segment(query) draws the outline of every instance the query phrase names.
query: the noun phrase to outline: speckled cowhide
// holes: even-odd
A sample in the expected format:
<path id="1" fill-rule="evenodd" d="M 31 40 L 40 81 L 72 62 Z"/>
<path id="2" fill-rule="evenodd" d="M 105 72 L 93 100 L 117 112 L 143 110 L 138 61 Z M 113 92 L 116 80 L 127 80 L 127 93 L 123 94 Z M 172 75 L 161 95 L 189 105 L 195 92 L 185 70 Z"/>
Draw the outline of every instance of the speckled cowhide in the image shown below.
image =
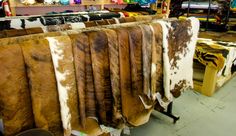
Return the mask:
<path id="1" fill-rule="evenodd" d="M 165 90 L 164 97 L 166 98 L 156 96 L 163 107 L 167 106 L 169 102 L 171 102 L 173 98 L 172 97 L 176 97 L 180 96 L 182 90 L 187 89 L 185 88 L 193 87 L 193 71 L 192 67 L 193 63 L 193 57 L 199 29 L 199 21 L 195 18 L 188 18 L 190 19 L 179 21 L 180 20 L 164 21 L 153 21 L 161 24 L 163 33 L 163 74 L 164 92 Z"/>

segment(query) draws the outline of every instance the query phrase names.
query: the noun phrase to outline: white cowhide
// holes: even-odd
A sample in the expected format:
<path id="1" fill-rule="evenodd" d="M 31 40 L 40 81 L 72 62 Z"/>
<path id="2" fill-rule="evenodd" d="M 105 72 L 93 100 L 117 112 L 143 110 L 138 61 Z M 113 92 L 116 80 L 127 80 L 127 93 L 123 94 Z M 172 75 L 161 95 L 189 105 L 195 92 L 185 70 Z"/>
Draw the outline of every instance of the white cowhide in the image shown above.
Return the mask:
<path id="1" fill-rule="evenodd" d="M 156 95 L 156 97 L 161 105 L 163 107 L 166 109 L 169 103 L 173 101 L 173 96 L 171 92 L 171 90 L 175 89 L 183 79 L 187 83 L 180 87 L 180 91 L 181 91 L 190 87 L 193 87 L 193 57 L 195 50 L 199 28 L 199 22 L 200 21 L 195 18 L 188 18 L 187 20 L 191 21 L 191 26 L 187 28 L 188 30 L 188 35 L 191 36 L 190 40 L 188 41 L 187 46 L 186 48 L 183 48 L 183 53 L 175 52 L 175 57 L 178 57 L 177 61 L 177 65 L 175 67 L 171 67 L 173 63 L 174 63 L 172 59 L 169 58 L 168 53 L 168 47 L 170 46 L 168 42 L 169 32 L 169 30 L 173 29 L 171 25 L 171 21 L 154 21 L 152 22 L 160 23 L 162 27 L 163 31 L 163 78 L 165 97 L 168 99 L 164 101 L 163 102 L 162 98 L 158 92 Z"/>

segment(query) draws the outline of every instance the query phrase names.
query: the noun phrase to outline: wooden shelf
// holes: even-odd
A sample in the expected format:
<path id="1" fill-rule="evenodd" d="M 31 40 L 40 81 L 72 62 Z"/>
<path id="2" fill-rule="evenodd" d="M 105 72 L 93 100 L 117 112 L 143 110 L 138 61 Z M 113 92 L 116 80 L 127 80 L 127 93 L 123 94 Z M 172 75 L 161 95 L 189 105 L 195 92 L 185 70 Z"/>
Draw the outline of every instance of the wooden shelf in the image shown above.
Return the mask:
<path id="1" fill-rule="evenodd" d="M 19 3 L 18 2 L 15 6 L 17 9 L 17 7 L 21 8 L 34 7 L 57 7 L 61 6 L 70 7 L 71 6 L 72 7 L 82 5 L 82 4 L 67 5 L 56 4 L 52 5 L 43 4 L 39 3 L 31 5 L 27 5 Z"/>
<path id="2" fill-rule="evenodd" d="M 112 2 L 108 3 L 108 2 L 105 3 L 101 0 L 92 1 L 88 0 L 87 1 L 85 0 L 80 4 L 67 5 L 57 4 L 48 4 L 38 3 L 31 5 L 27 5 L 17 2 L 14 3 L 16 4 L 12 4 L 11 7 L 17 7 L 15 8 L 19 7 L 21 8 L 34 7 L 75 7 L 80 6 L 91 5 L 95 5 L 110 4 L 117 4 L 115 3 L 110 3 Z"/>
<path id="3" fill-rule="evenodd" d="M 45 7 L 47 10 L 52 8 L 53 10 L 53 7 L 59 9 L 59 8 L 61 9 L 65 7 L 65 10 L 67 7 L 67 9 L 71 8 L 72 9 L 76 9 L 77 11 L 77 7 L 82 8 L 82 10 L 86 9 L 87 8 L 86 6 L 92 5 L 96 6 L 100 6 L 101 11 L 104 7 L 106 5 L 116 5 L 120 7 L 127 5 L 127 3 L 119 4 L 111 2 L 111 0 L 82 0 L 82 3 L 80 4 L 69 5 L 55 4 L 48 4 L 38 3 L 30 5 L 28 5 L 20 3 L 20 0 L 9 0 L 10 8 L 13 16 L 17 15 L 16 14 L 16 10 L 17 11 L 21 10 L 20 11 L 24 10 L 24 8 L 28 8 L 30 9 L 26 9 L 25 12 L 30 12 L 31 9 L 32 11 L 34 7 L 36 11 L 37 10 L 41 10 Z M 161 10 L 157 8 L 157 3 L 153 3 L 155 4 L 152 4 L 151 9 L 158 11 L 158 13 L 161 13 Z M 169 9 L 170 0 L 167 0 L 167 5 L 169 6 L 166 8 Z M 169 15 L 169 10 L 167 10 L 167 13 L 165 14 Z M 24 13 L 18 13 L 21 14 L 26 14 Z M 43 14 L 42 12 L 41 14 Z"/>
<path id="4" fill-rule="evenodd" d="M 104 5 L 117 5 L 117 3 L 114 3 L 109 0 L 82 0 L 82 3 L 80 4 L 67 5 L 57 4 L 49 4 L 37 3 L 30 5 L 23 4 L 18 0 L 9 0 L 10 6 L 12 13 L 13 16 L 17 15 L 16 14 L 16 9 L 23 8 L 44 8 L 44 7 L 48 9 L 49 8 L 54 8 L 52 7 L 59 8 L 63 8 L 63 7 L 67 8 L 67 9 L 71 7 L 71 8 L 75 9 L 77 7 L 85 7 L 91 5 L 98 6 L 102 6 L 99 8 L 104 9 Z M 126 3 L 122 4 L 120 5 L 126 5 Z"/>

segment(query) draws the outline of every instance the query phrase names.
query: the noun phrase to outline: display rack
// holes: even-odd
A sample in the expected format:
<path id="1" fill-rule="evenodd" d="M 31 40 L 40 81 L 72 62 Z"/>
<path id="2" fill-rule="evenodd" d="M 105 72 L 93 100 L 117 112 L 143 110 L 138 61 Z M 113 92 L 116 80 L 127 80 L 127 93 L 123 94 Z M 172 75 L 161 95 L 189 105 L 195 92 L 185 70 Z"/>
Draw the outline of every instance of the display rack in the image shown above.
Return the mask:
<path id="1" fill-rule="evenodd" d="M 159 112 L 171 118 L 172 120 L 173 118 L 173 122 L 174 124 L 181 118 L 178 116 L 173 115 L 172 111 L 173 103 L 172 101 L 168 106 L 167 109 L 167 111 L 161 111 Z"/>

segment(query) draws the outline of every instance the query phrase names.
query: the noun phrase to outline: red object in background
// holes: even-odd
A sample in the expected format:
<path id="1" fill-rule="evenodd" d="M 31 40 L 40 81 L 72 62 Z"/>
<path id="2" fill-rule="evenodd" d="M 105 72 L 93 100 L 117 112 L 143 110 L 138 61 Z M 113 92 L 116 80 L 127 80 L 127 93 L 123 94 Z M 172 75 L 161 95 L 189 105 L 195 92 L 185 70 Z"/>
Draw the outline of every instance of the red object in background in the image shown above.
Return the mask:
<path id="1" fill-rule="evenodd" d="M 167 2 L 164 0 L 162 2 L 162 14 L 166 14 L 167 12 Z"/>
<path id="2" fill-rule="evenodd" d="M 125 17 L 129 17 L 129 16 L 128 12 L 123 12 L 123 13 Z"/>
<path id="3" fill-rule="evenodd" d="M 3 1 L 2 6 L 4 9 L 6 17 L 7 16 L 12 16 L 9 6 L 8 1 L 4 0 L 6 1 Z"/>

